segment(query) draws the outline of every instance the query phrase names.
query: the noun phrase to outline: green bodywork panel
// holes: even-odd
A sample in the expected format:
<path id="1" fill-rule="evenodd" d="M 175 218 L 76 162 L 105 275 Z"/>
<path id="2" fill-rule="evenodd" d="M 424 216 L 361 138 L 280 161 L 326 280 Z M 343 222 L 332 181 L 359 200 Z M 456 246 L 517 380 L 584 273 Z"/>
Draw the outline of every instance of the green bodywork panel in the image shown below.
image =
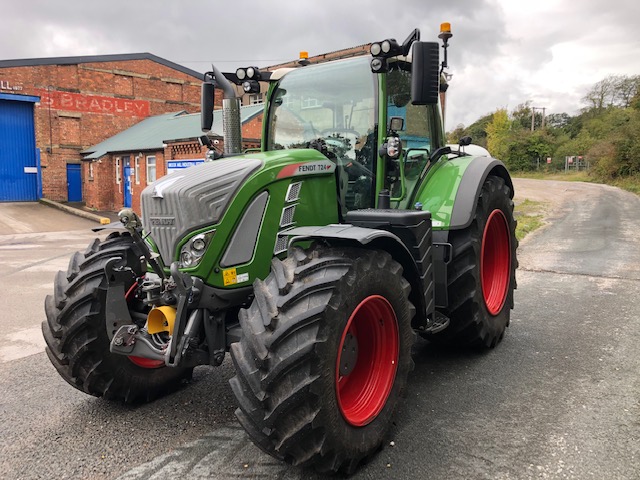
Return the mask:
<path id="1" fill-rule="evenodd" d="M 297 165 L 310 162 L 327 161 L 326 157 L 315 150 L 303 149 L 255 153 L 244 157 L 260 158 L 263 162 L 263 166 L 248 178 L 235 195 L 229 206 L 218 223 L 192 232 L 179 243 L 177 251 L 193 236 L 215 229 L 215 234 L 201 261 L 198 266 L 181 270 L 203 279 L 210 286 L 222 288 L 233 288 L 250 286 L 256 278 L 264 278 L 268 275 L 278 232 L 287 229 L 279 225 L 284 205 L 296 205 L 293 226 L 324 225 L 338 222 L 335 175 L 331 172 L 292 175 Z M 265 191 L 270 194 L 251 261 L 243 264 L 221 267 L 220 262 L 231 241 L 234 232 L 241 220 L 247 208 L 255 198 Z M 289 185 L 296 182 L 302 182 L 299 199 L 294 202 L 285 203 L 285 199 Z M 243 280 L 235 283 L 229 283 L 229 279 L 235 276 Z M 227 273 L 227 285 L 223 278 Z M 234 274 L 228 271 L 236 269 Z"/>
<path id="2" fill-rule="evenodd" d="M 432 225 L 434 230 L 446 230 L 450 225 L 453 208 L 460 182 L 465 171 L 474 157 L 467 156 L 465 157 L 460 157 L 449 160 L 444 157 L 435 164 L 427 174 L 425 180 L 417 186 L 414 198 L 416 202 L 422 203 L 423 209 L 431 212 L 432 216 Z"/>

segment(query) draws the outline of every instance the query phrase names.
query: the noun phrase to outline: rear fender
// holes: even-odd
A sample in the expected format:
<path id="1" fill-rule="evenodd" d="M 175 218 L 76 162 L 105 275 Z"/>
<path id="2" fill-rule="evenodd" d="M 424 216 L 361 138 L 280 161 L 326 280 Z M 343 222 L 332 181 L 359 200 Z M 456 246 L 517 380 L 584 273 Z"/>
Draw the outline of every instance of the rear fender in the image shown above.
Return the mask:
<path id="1" fill-rule="evenodd" d="M 482 186 L 489 175 L 499 176 L 504 179 L 511 192 L 511 198 L 513 198 L 513 184 L 510 176 L 504 164 L 495 158 L 484 157 L 460 157 L 447 161 L 430 175 L 416 196 L 416 202 L 422 203 L 424 209 L 430 211 L 432 215 L 432 222 L 434 230 L 450 230 L 463 229 L 469 226 L 473 217 Z"/>
<path id="2" fill-rule="evenodd" d="M 432 216 L 434 254 L 433 258 L 434 268 L 436 307 L 445 308 L 449 302 L 447 287 L 447 265 L 451 258 L 451 245 L 449 241 L 449 230 L 465 229 L 471 224 L 483 184 L 490 174 L 503 178 L 510 191 L 511 199 L 514 193 L 512 180 L 504 164 L 499 160 L 489 157 L 472 157 L 466 156 L 452 159 L 445 162 L 430 175 L 419 191 L 415 200 L 423 204 L 423 208 L 430 211 Z"/>

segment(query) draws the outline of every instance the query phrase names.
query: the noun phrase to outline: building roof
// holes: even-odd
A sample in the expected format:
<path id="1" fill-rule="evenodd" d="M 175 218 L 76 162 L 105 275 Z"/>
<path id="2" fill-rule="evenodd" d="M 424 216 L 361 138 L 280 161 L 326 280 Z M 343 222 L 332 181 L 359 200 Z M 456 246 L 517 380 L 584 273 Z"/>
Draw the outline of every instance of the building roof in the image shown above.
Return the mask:
<path id="1" fill-rule="evenodd" d="M 127 129 L 83 151 L 85 160 L 97 159 L 109 153 L 154 150 L 162 149 L 164 144 L 177 140 L 190 140 L 202 136 L 200 113 L 190 114 L 183 111 L 149 117 Z M 241 107 L 241 120 L 243 124 L 262 112 L 264 108 L 263 103 Z M 222 110 L 214 110 L 214 121 L 209 135 L 222 136 Z"/>
<path id="2" fill-rule="evenodd" d="M 170 68 L 192 76 L 203 81 L 203 74 L 183 66 L 147 52 L 142 53 L 100 55 L 60 57 L 56 57 L 25 59 L 0 60 L 0 68 L 15 67 L 50 65 L 75 65 L 85 63 L 116 62 L 120 61 L 141 60 L 150 60 Z"/>

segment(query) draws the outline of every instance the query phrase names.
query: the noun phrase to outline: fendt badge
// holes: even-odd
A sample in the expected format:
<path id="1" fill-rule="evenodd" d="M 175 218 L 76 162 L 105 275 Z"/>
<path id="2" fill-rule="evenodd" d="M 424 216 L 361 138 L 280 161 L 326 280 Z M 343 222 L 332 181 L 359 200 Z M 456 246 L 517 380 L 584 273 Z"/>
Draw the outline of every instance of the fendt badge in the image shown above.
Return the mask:
<path id="1" fill-rule="evenodd" d="M 175 223 L 175 218 L 173 217 L 150 217 L 150 221 L 151 225 L 156 226 L 163 226 L 174 225 Z"/>

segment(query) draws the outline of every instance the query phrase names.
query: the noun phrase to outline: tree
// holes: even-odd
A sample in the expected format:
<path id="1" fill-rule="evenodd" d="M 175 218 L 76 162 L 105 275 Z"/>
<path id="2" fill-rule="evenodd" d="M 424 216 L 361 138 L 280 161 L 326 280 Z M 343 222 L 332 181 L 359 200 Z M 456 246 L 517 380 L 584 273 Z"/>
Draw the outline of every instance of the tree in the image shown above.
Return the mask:
<path id="1" fill-rule="evenodd" d="M 569 114 L 562 112 L 564 113 L 553 113 L 549 114 L 546 118 L 546 125 L 551 128 L 564 129 L 569 125 L 572 118 Z"/>
<path id="2" fill-rule="evenodd" d="M 633 99 L 637 94 L 640 89 L 640 75 L 635 75 L 631 76 L 625 75 L 611 75 L 596 83 L 587 93 L 583 99 L 584 102 L 588 104 L 588 109 L 602 110 L 609 107 L 615 107 L 628 108 L 631 104 Z"/>
<path id="3" fill-rule="evenodd" d="M 587 93 L 583 98 L 583 100 L 591 109 L 601 110 L 606 107 L 613 105 L 615 96 L 615 85 L 617 81 L 615 76 L 610 75 L 596 83 Z"/>
<path id="4" fill-rule="evenodd" d="M 465 130 L 465 128 L 463 124 L 458 124 L 456 128 L 452 131 L 447 133 L 447 143 L 452 144 L 458 144 L 458 143 L 460 139 L 461 138 L 466 135 Z"/>
<path id="5" fill-rule="evenodd" d="M 493 113 L 491 122 L 486 126 L 487 142 L 487 148 L 492 155 L 497 158 L 506 158 L 509 150 L 507 142 L 511 125 L 506 109 L 499 109 Z"/>

